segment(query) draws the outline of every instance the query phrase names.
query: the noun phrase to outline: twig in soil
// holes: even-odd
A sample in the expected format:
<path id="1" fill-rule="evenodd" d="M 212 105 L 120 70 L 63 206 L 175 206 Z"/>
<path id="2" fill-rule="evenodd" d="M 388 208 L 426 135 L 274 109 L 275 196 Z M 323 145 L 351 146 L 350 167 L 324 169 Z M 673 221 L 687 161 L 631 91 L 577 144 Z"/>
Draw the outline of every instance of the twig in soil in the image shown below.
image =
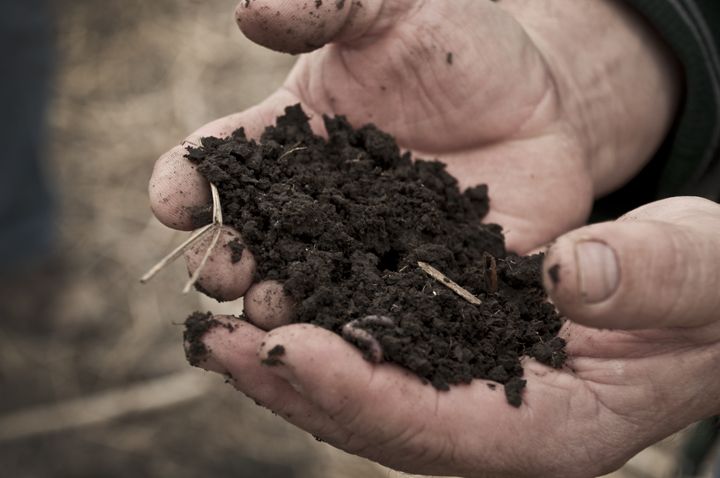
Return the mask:
<path id="1" fill-rule="evenodd" d="M 344 325 L 341 332 L 343 338 L 364 348 L 365 357 L 373 363 L 380 363 L 383 359 L 383 351 L 381 346 L 375 337 L 369 331 L 360 328 L 365 325 L 377 324 L 385 326 L 394 326 L 393 320 L 385 316 L 371 315 L 360 319 L 356 319 L 349 322 Z"/>
<path id="2" fill-rule="evenodd" d="M 213 217 L 212 221 L 215 226 L 223 226 L 223 220 L 222 211 L 220 203 L 219 191 L 215 185 L 211 183 L 211 192 L 213 208 Z"/>
<path id="3" fill-rule="evenodd" d="M 206 251 L 198 267 L 183 289 L 183 293 L 187 293 L 197 280 L 210 255 L 217 243 L 222 230 L 223 221 L 222 212 L 220 205 L 219 193 L 215 185 L 210 184 L 213 204 L 212 223 L 207 225 L 196 231 L 185 241 L 167 255 L 156 264 L 145 274 L 141 277 L 140 282 L 144 284 L 151 280 L 155 275 L 170 264 L 179 257 L 194 244 L 211 232 L 215 233 L 210 245 Z"/>
<path id="4" fill-rule="evenodd" d="M 300 146 L 299 147 L 300 143 L 296 143 L 293 147 L 278 157 L 278 160 L 282 159 L 295 152 L 301 151 L 307 149 L 307 147 L 305 146 Z"/>
<path id="5" fill-rule="evenodd" d="M 444 285 L 473 305 L 481 305 L 482 301 L 453 281 L 438 270 L 425 262 L 419 261 L 418 265 L 424 272 Z"/>

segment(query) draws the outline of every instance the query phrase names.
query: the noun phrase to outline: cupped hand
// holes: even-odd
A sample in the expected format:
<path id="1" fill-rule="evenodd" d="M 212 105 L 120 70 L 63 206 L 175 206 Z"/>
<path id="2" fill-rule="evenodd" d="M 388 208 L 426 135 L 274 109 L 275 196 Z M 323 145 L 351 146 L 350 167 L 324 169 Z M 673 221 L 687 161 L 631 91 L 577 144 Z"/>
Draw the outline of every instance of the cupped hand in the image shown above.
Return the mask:
<path id="1" fill-rule="evenodd" d="M 250 136 L 257 136 L 287 105 L 300 102 L 313 119 L 316 130 L 321 131 L 321 114 L 344 114 L 355 126 L 370 122 L 395 135 L 400 145 L 422 157 L 442 159 L 463 187 L 488 183 L 492 202 L 487 221 L 503 225 L 510 250 L 527 251 L 586 221 L 593 199 L 627 181 L 650 158 L 671 123 L 679 94 L 673 60 L 649 28 L 617 0 L 505 0 L 495 3 L 486 0 L 440 1 L 402 0 L 302 0 L 291 2 L 272 0 L 243 0 L 235 11 L 240 28 L 251 40 L 276 50 L 294 53 L 313 52 L 302 55 L 282 87 L 258 106 L 203 126 L 186 140 L 196 144 L 201 136 L 223 136 L 242 126 Z M 208 186 L 184 158 L 184 146 L 178 146 L 159 159 L 150 186 L 153 211 L 165 225 L 184 230 L 195 228 L 192 211 L 209 204 Z M 588 50 L 578 56 L 579 43 Z"/>
<path id="2" fill-rule="evenodd" d="M 272 48 L 295 53 L 318 49 L 301 57 L 282 88 L 254 108 L 205 125 L 158 160 L 149 188 L 154 212 L 164 224 L 186 231 L 201 225 L 193 220 L 210 202 L 209 187 L 184 157 L 186 143 L 196 144 L 201 136 L 222 136 L 241 126 L 254 137 L 289 104 L 299 102 L 317 121 L 322 113 L 345 114 L 355 126 L 369 121 L 394 134 L 403 148 L 444 161 L 463 187 L 487 182 L 492 200 L 488 220 L 505 226 L 510 248 L 523 253 L 584 222 L 593 198 L 617 187 L 639 170 L 655 150 L 671 122 L 678 95 L 672 60 L 646 26 L 618 2 L 606 0 L 528 1 L 313 1 L 246 0 L 237 9 L 239 25 L 248 38 Z M 219 246 L 200 277 L 200 285 L 217 298 L 232 299 L 245 295 L 246 313 L 252 323 L 233 321 L 235 332 L 216 327 L 204 337 L 212 353 L 203 367 L 231 375 L 237 388 L 295 424 L 338 447 L 408 472 L 478 476 L 588 476 L 614 468 L 643 446 L 706 413 L 692 377 L 709 371 L 708 360 L 717 358 L 717 332 L 711 324 L 678 332 L 664 329 L 648 333 L 606 333 L 569 323 L 565 330 L 573 360 L 567 370 L 553 371 L 530 360 L 526 364 L 528 387 L 521 409 L 510 409 L 503 396 L 479 381 L 440 394 L 396 366 L 366 363 L 355 349 L 330 332 L 305 325 L 286 325 L 292 305 L 283 295 L 280 283 L 252 283 L 255 262 L 247 248 L 240 262 L 231 263 L 229 249 Z M 556 302 L 583 308 L 572 301 L 572 255 L 564 259 L 560 240 L 549 257 L 561 265 L 554 270 Z M 627 298 L 587 320 L 609 320 Z M 199 244 L 188 259 L 191 270 L 208 244 Z M 630 289 L 622 284 L 626 271 L 621 264 L 617 294 Z M 659 398 L 668 405 L 660 410 L 642 400 Z M 577 57 L 576 44 L 588 44 L 590 53 Z M 237 234 L 227 229 L 224 244 Z M 654 310 L 643 316 L 652 322 Z"/>
<path id="3" fill-rule="evenodd" d="M 228 375 L 236 388 L 294 424 L 334 446 L 403 471 L 426 474 L 477 477 L 591 477 L 613 471 L 640 450 L 697 420 L 720 412 L 720 382 L 716 379 L 720 358 L 720 267 L 720 205 L 697 198 L 674 198 L 639 208 L 615 222 L 588 226 L 561 236 L 548 252 L 544 267 L 545 284 L 560 311 L 571 318 L 562 329 L 570 358 L 565 368 L 557 371 L 528 358 L 524 363 L 527 386 L 520 409 L 508 405 L 502 392 L 479 380 L 441 393 L 395 365 L 367 363 L 358 350 L 333 333 L 305 324 L 282 325 L 281 312 L 291 305 L 276 301 L 278 291 L 266 290 L 269 300 L 246 303 L 247 323 L 228 317 L 215 318 L 233 325 L 234 330 L 216 326 L 202 339 L 211 353 L 199 366 Z"/>

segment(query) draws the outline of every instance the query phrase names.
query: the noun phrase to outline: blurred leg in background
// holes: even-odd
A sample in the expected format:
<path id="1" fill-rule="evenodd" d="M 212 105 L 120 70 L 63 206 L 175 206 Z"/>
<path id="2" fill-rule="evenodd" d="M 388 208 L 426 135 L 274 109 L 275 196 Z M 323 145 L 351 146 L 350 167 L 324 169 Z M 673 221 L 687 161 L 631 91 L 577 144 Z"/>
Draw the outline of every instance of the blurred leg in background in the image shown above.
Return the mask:
<path id="1" fill-rule="evenodd" d="M 46 115 L 50 97 L 54 58 L 55 29 L 49 0 L 2 0 L 0 20 L 0 56 L 3 62 L 0 77 L 0 193 L 0 302 L 0 325 L 39 333 L 53 321 L 48 312 L 52 305 L 61 268 L 59 258 L 52 255 L 55 236 L 55 209 L 50 186 L 45 173 L 46 133 Z M 37 295 L 40 290 L 44 296 Z"/>
<path id="2" fill-rule="evenodd" d="M 703 464 L 707 463 L 713 450 L 715 444 L 720 434 L 720 419 L 713 418 L 697 423 L 688 435 L 681 451 L 681 458 L 679 464 L 679 470 L 677 475 L 683 477 L 699 477 L 702 473 Z M 720 473 L 719 468 L 716 473 Z"/>
<path id="3" fill-rule="evenodd" d="M 4 64 L 0 78 L 0 143 L 3 149 L 0 158 L 0 275 L 5 276 L 14 271 L 32 265 L 49 253 L 54 237 L 54 207 L 44 170 L 46 116 L 54 58 L 54 26 L 48 6 L 49 0 L 3 0 L 0 18 L 0 56 Z"/>

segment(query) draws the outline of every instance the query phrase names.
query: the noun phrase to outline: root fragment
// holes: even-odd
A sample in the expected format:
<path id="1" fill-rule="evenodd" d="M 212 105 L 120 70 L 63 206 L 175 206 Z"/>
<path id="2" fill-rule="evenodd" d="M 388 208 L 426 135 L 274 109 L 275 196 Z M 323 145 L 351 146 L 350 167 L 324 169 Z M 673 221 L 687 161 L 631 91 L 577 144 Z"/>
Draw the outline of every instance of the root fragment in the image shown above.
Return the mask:
<path id="1" fill-rule="evenodd" d="M 296 145 L 295 145 L 278 157 L 278 161 L 288 156 L 293 153 L 304 150 L 308 149 L 307 148 L 306 146 L 300 146 L 299 147 L 300 143 L 296 143 Z"/>
<path id="2" fill-rule="evenodd" d="M 453 281 L 441 272 L 425 262 L 418 262 L 418 266 L 427 274 L 450 289 L 468 302 L 474 305 L 481 305 L 482 301 Z"/>
<path id="3" fill-rule="evenodd" d="M 143 284 L 149 282 L 155 275 L 179 257 L 190 247 L 201 239 L 205 237 L 208 232 L 212 229 L 213 224 L 208 224 L 200 229 L 196 230 L 190 237 L 162 259 L 143 275 L 139 281 Z"/>
<path id="4" fill-rule="evenodd" d="M 214 232 L 213 238 L 198 267 L 183 288 L 183 293 L 187 293 L 197 281 L 211 254 L 217 244 L 222 231 L 223 221 L 222 212 L 220 204 L 219 192 L 214 184 L 210 184 L 213 204 L 212 223 L 207 225 L 196 231 L 185 241 L 168 254 L 143 275 L 139 282 L 144 284 L 149 281 L 158 273 L 173 262 L 197 242 L 205 237 L 209 234 Z"/>

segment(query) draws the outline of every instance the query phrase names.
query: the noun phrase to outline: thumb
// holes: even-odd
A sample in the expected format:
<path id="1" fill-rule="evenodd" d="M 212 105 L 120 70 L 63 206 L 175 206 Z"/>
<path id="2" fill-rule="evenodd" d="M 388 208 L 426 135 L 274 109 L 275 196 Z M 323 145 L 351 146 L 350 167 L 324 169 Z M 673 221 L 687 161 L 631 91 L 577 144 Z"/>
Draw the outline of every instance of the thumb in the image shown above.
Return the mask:
<path id="1" fill-rule="evenodd" d="M 301 0 L 293 1 L 271 0 L 241 0 L 236 9 L 236 20 L 241 31 L 251 40 L 270 49 L 282 52 L 295 54 L 308 52 L 319 48 L 330 42 L 349 42 L 365 36 L 378 33 L 394 22 L 398 15 L 408 10 L 417 1 L 413 0 Z"/>
<path id="2" fill-rule="evenodd" d="M 717 288 L 720 281 L 720 205 L 700 198 L 680 197 L 656 202 L 635 210 L 617 221 L 591 225 L 571 232 L 559 238 L 549 249 L 543 267 L 544 282 L 550 296 L 559 310 L 573 321 L 597 328 L 637 329 L 667 327 L 689 327 L 705 325 L 720 318 L 720 295 Z"/>

